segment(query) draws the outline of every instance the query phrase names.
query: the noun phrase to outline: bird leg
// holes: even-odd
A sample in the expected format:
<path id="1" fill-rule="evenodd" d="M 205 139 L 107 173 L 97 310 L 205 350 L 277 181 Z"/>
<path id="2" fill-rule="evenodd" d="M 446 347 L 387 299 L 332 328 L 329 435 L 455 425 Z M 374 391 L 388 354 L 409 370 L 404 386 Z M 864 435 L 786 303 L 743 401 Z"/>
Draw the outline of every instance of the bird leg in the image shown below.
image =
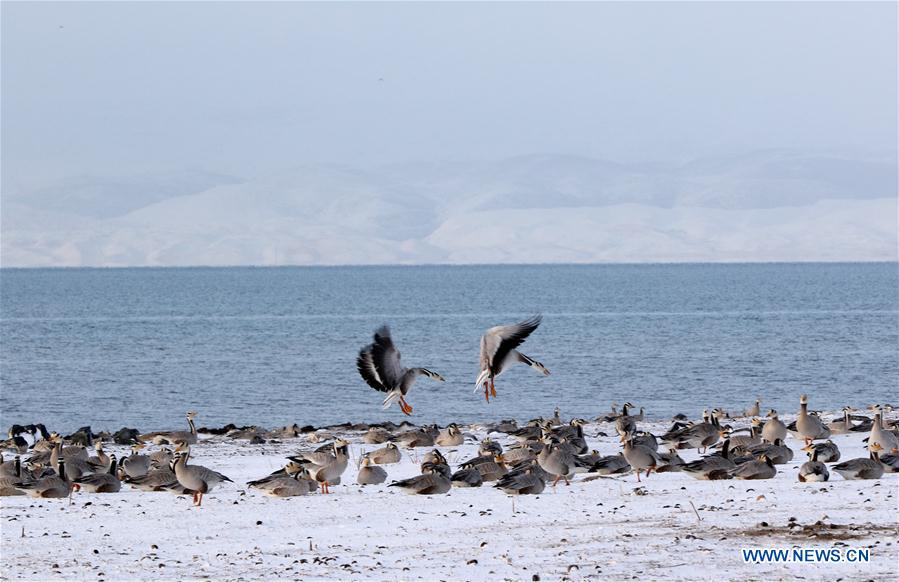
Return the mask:
<path id="1" fill-rule="evenodd" d="M 330 494 L 330 485 L 328 481 L 323 482 L 323 486 L 325 490 L 325 494 Z"/>
<path id="2" fill-rule="evenodd" d="M 636 472 L 637 477 L 637 481 L 640 482 L 640 469 L 637 469 Z"/>
<path id="3" fill-rule="evenodd" d="M 485 395 L 486 402 L 489 403 L 490 399 L 489 386 L 489 381 L 485 381 L 484 385 Z"/>
<path id="4" fill-rule="evenodd" d="M 552 484 L 552 487 L 555 488 L 557 484 L 563 477 L 564 476 L 558 475 Z"/>
<path id="5" fill-rule="evenodd" d="M 403 397 L 400 397 L 399 402 L 400 407 L 402 412 L 407 416 L 411 416 L 412 410 L 413 410 L 412 406 L 405 401 Z"/>
<path id="6" fill-rule="evenodd" d="M 492 377 L 490 380 L 490 384 L 491 396 L 496 397 L 497 395 L 495 388 L 494 380 Z"/>
<path id="7" fill-rule="evenodd" d="M 197 497 L 196 502 L 196 506 L 199 507 L 202 505 L 203 492 L 197 492 L 196 495 Z"/>

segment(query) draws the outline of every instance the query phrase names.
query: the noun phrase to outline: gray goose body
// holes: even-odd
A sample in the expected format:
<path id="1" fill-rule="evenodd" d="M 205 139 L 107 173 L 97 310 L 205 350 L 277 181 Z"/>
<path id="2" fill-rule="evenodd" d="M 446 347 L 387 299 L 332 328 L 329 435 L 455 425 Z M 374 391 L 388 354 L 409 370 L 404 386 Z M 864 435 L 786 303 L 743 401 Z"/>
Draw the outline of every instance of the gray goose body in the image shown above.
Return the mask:
<path id="1" fill-rule="evenodd" d="M 752 480 L 773 479 L 778 471 L 770 459 L 763 455 L 760 459 L 746 462 L 738 466 L 729 473 L 733 478 L 743 480 Z"/>
<path id="2" fill-rule="evenodd" d="M 349 442 L 339 440 L 332 443 L 330 451 L 321 451 L 301 453 L 289 459 L 302 464 L 311 478 L 321 484 L 322 493 L 328 494 L 330 485 L 339 484 L 341 477 L 348 465 L 348 450 Z"/>
<path id="3" fill-rule="evenodd" d="M 115 493 L 121 490 L 121 482 L 116 475 L 117 464 L 115 455 L 111 455 L 109 468 L 107 472 L 101 473 L 97 473 L 80 477 L 73 482 L 77 484 L 85 491 L 93 493 Z"/>
<path id="4" fill-rule="evenodd" d="M 371 459 L 367 457 L 363 457 L 362 464 L 357 475 L 357 483 L 361 485 L 377 485 L 385 482 L 388 476 L 386 471 L 381 467 L 372 464 Z"/>
<path id="5" fill-rule="evenodd" d="M 201 506 L 203 496 L 222 483 L 232 481 L 228 477 L 218 472 L 200 465 L 188 465 L 189 451 L 184 451 L 176 454 L 172 462 L 172 468 L 179 484 L 184 488 L 194 492 L 194 502 L 196 506 Z"/>
<path id="6" fill-rule="evenodd" d="M 768 412 L 769 420 L 763 425 L 762 432 L 762 438 L 765 442 L 772 443 L 778 440 L 785 441 L 787 434 L 787 429 L 785 424 L 779 420 L 777 413 L 773 410 Z"/>
<path id="7" fill-rule="evenodd" d="M 368 455 L 372 462 L 376 464 L 392 464 L 400 462 L 402 454 L 398 447 L 392 443 L 388 443 L 385 447 L 369 452 Z"/>
<path id="8" fill-rule="evenodd" d="M 66 479 L 65 462 L 64 458 L 58 461 L 56 474 L 52 474 L 33 481 L 17 484 L 16 487 L 32 497 L 41 498 L 65 498 L 71 495 L 73 488 L 72 484 Z"/>
<path id="9" fill-rule="evenodd" d="M 825 464 L 819 461 L 817 451 L 812 451 L 810 460 L 803 464 L 800 468 L 798 475 L 799 482 L 824 482 L 829 480 L 829 472 Z"/>
<path id="10" fill-rule="evenodd" d="M 810 454 L 815 453 L 817 456 L 817 460 L 824 463 L 831 463 L 838 462 L 842 456 L 837 445 L 830 440 L 828 440 L 823 443 L 812 444 L 802 449 Z"/>
<path id="11" fill-rule="evenodd" d="M 545 488 L 546 483 L 539 471 L 532 467 L 519 471 L 511 472 L 498 481 L 494 486 L 509 494 L 522 495 L 529 494 L 533 495 L 540 494 Z"/>
<path id="12" fill-rule="evenodd" d="M 800 399 L 800 411 L 796 421 L 796 428 L 801 438 L 805 439 L 807 444 L 814 440 L 826 439 L 830 437 L 830 431 L 818 417 L 808 413 L 808 398 L 804 393 Z"/>
<path id="13" fill-rule="evenodd" d="M 844 479 L 849 480 L 880 479 L 884 473 L 884 465 L 880 462 L 878 454 L 879 446 L 875 444 L 874 451 L 871 452 L 869 458 L 857 458 L 832 466 L 833 471 L 839 473 Z"/>
<path id="14" fill-rule="evenodd" d="M 402 412 L 407 415 L 411 415 L 413 408 L 406 402 L 405 397 L 414 384 L 417 378 L 422 375 L 437 381 L 444 382 L 444 377 L 426 368 L 406 368 L 402 365 L 400 353 L 392 342 L 389 328 L 385 324 L 375 332 L 373 343 L 362 349 L 357 358 L 357 368 L 361 376 L 370 387 L 376 390 L 387 394 L 383 402 L 385 409 L 397 402 Z"/>
<path id="15" fill-rule="evenodd" d="M 198 443 L 198 434 L 193 420 L 197 416 L 196 412 L 191 411 L 186 413 L 186 417 L 189 427 L 189 431 L 180 431 L 158 432 L 141 435 L 139 440 L 144 441 L 150 441 L 158 445 L 175 445 L 179 443 L 184 443 L 189 445 Z"/>
<path id="16" fill-rule="evenodd" d="M 427 464 L 423 469 L 426 473 L 407 479 L 393 482 L 387 486 L 392 487 L 397 487 L 408 493 L 423 495 L 444 494 L 450 491 L 452 487 L 451 474 L 449 467 L 445 465 L 441 465 Z"/>
<path id="17" fill-rule="evenodd" d="M 480 371 L 475 383 L 475 392 L 483 387 L 485 398 L 488 403 L 491 396 L 496 397 L 496 393 L 494 379 L 516 363 L 520 363 L 530 366 L 544 375 L 549 375 L 549 371 L 539 362 L 521 353 L 517 349 L 540 325 L 543 318 L 539 315 L 516 324 L 491 327 L 485 332 L 480 341 Z"/>
<path id="18" fill-rule="evenodd" d="M 651 448 L 635 443 L 630 439 L 624 442 L 623 455 L 632 469 L 636 472 L 637 477 L 637 481 L 640 481 L 640 471 L 645 469 L 647 478 L 651 472 L 659 463 L 659 458 L 657 452 Z"/>
<path id="19" fill-rule="evenodd" d="M 458 426 L 454 424 L 450 424 L 447 428 L 441 431 L 435 440 L 435 443 L 439 446 L 449 447 L 462 445 L 464 442 L 464 436 Z"/>
<path id="20" fill-rule="evenodd" d="M 546 445 L 537 457 L 537 462 L 542 469 L 555 477 L 553 485 L 555 486 L 559 480 L 564 480 L 568 485 L 570 477 L 574 475 L 576 466 L 576 461 L 573 454 L 565 447 L 556 443 Z"/>

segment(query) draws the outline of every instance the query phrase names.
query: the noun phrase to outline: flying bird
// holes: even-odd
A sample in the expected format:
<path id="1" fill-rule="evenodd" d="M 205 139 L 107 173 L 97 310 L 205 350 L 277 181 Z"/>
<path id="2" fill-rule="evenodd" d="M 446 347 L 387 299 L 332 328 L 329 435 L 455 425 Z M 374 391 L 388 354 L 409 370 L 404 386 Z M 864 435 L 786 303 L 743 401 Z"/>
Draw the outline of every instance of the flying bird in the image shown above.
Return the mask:
<path id="1" fill-rule="evenodd" d="M 515 349 L 521 345 L 530 334 L 535 331 L 542 321 L 542 316 L 538 315 L 532 318 L 513 325 L 498 326 L 488 329 L 481 339 L 480 346 L 480 373 L 475 384 L 475 392 L 483 386 L 486 401 L 489 402 L 490 396 L 497 397 L 494 383 L 494 379 L 513 364 L 519 362 L 527 365 L 546 375 L 550 374 L 543 364 L 519 352 Z"/>
<path id="2" fill-rule="evenodd" d="M 387 395 L 383 402 L 385 410 L 396 400 L 402 412 L 410 416 L 414 408 L 406 402 L 405 398 L 418 376 L 423 375 L 435 380 L 443 382 L 444 378 L 438 374 L 425 368 L 404 368 L 400 360 L 400 353 L 396 348 L 392 341 L 389 328 L 385 324 L 375 332 L 373 343 L 362 349 L 357 357 L 357 367 L 360 374 L 369 386 Z"/>

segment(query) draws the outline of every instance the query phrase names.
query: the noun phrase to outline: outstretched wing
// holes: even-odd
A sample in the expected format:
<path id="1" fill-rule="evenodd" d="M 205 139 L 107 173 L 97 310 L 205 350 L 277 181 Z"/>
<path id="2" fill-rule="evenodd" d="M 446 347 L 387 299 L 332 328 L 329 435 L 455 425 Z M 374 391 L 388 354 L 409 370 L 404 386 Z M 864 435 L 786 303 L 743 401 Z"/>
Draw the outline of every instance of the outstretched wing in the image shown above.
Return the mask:
<path id="1" fill-rule="evenodd" d="M 383 326 L 375 332 L 373 343 L 361 350 L 357 359 L 357 367 L 363 379 L 373 388 L 379 391 L 387 392 L 399 386 L 402 381 L 405 371 L 400 362 L 400 353 L 393 344 L 388 326 Z"/>
<path id="2" fill-rule="evenodd" d="M 524 341 L 541 324 L 542 316 L 538 315 L 532 318 L 513 325 L 499 326 L 488 329 L 481 340 L 481 368 L 497 372 L 502 363 L 511 351 L 521 345 Z"/>

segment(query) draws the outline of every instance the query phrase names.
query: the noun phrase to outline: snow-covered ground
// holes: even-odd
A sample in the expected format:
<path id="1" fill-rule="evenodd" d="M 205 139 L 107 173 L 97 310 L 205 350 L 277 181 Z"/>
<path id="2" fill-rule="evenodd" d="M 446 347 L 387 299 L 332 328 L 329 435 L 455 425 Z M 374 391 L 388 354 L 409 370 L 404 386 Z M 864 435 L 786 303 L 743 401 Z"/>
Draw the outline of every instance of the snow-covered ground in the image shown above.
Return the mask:
<path id="1" fill-rule="evenodd" d="M 71 501 L 6 497 L 0 500 L 2 519 L 2 579 L 19 580 L 329 579 L 362 580 L 539 580 L 607 578 L 676 579 L 836 579 L 887 579 L 895 576 L 899 557 L 899 474 L 887 474 L 877 481 L 846 481 L 834 473 L 828 483 L 799 484 L 796 471 L 805 458 L 797 441 L 787 439 L 796 454 L 793 463 L 779 466 L 776 479 L 764 481 L 697 481 L 681 473 L 656 474 L 638 484 L 635 475 L 590 479 L 586 474 L 537 496 L 510 497 L 490 486 L 431 497 L 407 495 L 385 486 L 356 486 L 354 461 L 333 493 L 275 500 L 243 485 L 280 467 L 286 454 L 316 446 L 303 437 L 257 446 L 216 436 L 193 447 L 191 462 L 219 470 L 235 480 L 205 497 L 202 508 L 192 507 L 190 498 L 124 488 L 119 494 L 76 493 Z M 741 548 L 870 548 L 869 563 L 772 564 L 744 563 Z M 585 428 L 590 446 L 607 455 L 619 450 L 612 426 L 591 424 Z M 473 425 L 463 446 L 442 449 L 453 467 L 476 454 L 477 440 L 487 435 L 484 429 Z M 385 466 L 391 480 L 418 474 L 417 460 L 427 449 L 404 450 L 402 463 Z M 864 456 L 863 433 L 835 436 L 844 460 Z M 362 445 L 358 433 L 349 433 L 353 457 L 381 445 Z M 640 427 L 661 434 L 669 423 L 647 422 Z M 126 447 L 107 447 L 121 456 Z M 683 455 L 687 461 L 698 456 L 692 450 Z M 505 445 L 514 439 L 494 434 Z"/>

